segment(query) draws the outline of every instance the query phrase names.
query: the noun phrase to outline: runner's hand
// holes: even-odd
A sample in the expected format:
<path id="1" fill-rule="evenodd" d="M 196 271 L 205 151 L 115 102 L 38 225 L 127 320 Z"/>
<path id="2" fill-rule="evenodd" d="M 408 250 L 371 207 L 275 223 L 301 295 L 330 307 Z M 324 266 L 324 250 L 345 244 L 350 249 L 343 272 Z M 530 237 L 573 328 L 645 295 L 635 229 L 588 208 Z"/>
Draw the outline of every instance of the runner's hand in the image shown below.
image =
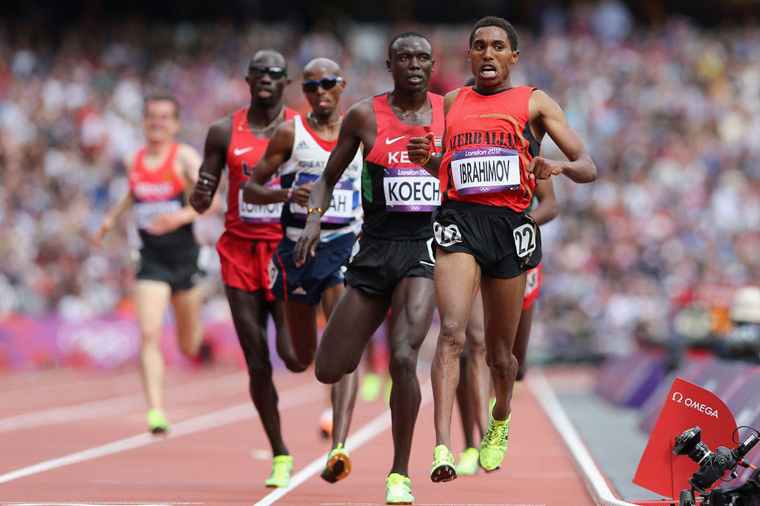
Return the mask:
<path id="1" fill-rule="evenodd" d="M 314 258 L 316 248 L 319 242 L 321 227 L 321 216 L 315 211 L 308 215 L 304 228 L 299 237 L 294 250 L 294 260 L 297 268 L 305 263 L 308 253 Z"/>
<path id="2" fill-rule="evenodd" d="M 526 169 L 528 174 L 528 178 L 532 179 L 545 180 L 554 175 L 554 176 L 562 174 L 562 166 L 561 162 L 538 156 L 533 158 Z"/>
<path id="3" fill-rule="evenodd" d="M 307 183 L 299 186 L 295 188 L 292 194 L 291 200 L 292 202 L 305 207 L 308 206 L 308 201 L 312 187 L 313 187 L 313 183 Z"/>
<path id="4" fill-rule="evenodd" d="M 114 220 L 109 216 L 105 216 L 99 227 L 93 235 L 91 239 L 93 245 L 97 247 L 101 247 L 104 236 L 113 229 L 115 225 Z"/>
<path id="5" fill-rule="evenodd" d="M 195 209 L 200 208 L 206 210 L 211 204 L 213 195 L 218 183 L 218 177 L 206 172 L 202 172 L 190 197 L 190 205 Z"/>
<path id="6" fill-rule="evenodd" d="M 434 132 L 429 132 L 423 137 L 411 137 L 407 145 L 407 149 L 410 162 L 421 166 L 429 160 L 433 143 L 434 136 Z"/>

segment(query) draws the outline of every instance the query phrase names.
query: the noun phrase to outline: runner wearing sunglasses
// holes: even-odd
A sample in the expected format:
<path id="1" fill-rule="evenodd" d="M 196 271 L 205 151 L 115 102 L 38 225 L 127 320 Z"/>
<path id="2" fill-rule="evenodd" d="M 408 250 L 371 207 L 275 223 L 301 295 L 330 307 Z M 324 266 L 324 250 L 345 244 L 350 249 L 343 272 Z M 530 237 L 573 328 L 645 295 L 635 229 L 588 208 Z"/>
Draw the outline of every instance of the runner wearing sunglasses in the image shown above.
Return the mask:
<path id="1" fill-rule="evenodd" d="M 221 175 L 226 166 L 229 189 L 224 233 L 217 244 L 222 270 L 222 276 L 235 328 L 247 363 L 250 394 L 259 414 L 274 455 L 271 475 L 264 483 L 270 487 L 288 487 L 293 461 L 281 435 L 277 392 L 274 386 L 266 332 L 269 315 L 273 317 L 277 331 L 277 352 L 291 371 L 303 370 L 294 357 L 286 327 L 281 303 L 271 294 L 268 267 L 272 254 L 282 236 L 280 222 L 280 206 L 253 206 L 242 201 L 243 187 L 266 148 L 277 126 L 298 114 L 283 105 L 282 94 L 288 83 L 286 59 L 274 50 L 263 50 L 256 53 L 250 61 L 246 78 L 251 94 L 250 105 L 214 123 L 208 131 L 199 179 L 191 198 L 191 204 L 199 213 L 206 209 L 219 186 Z M 269 181 L 270 185 L 278 186 L 279 182 Z"/>
<path id="2" fill-rule="evenodd" d="M 321 230 L 327 226 L 327 210 L 338 191 L 342 175 L 363 145 L 364 153 L 362 204 L 364 211 L 363 234 L 349 261 L 346 276 L 347 287 L 329 320 L 316 353 L 316 375 L 323 383 L 336 383 L 355 372 L 367 343 L 391 310 L 390 356 L 389 369 L 393 384 L 390 400 L 394 449 L 394 458 L 386 484 L 386 503 L 391 504 L 413 504 L 408 466 L 414 427 L 421 400 L 421 392 L 416 370 L 419 349 L 430 327 L 434 308 L 431 212 L 440 202 L 438 182 L 406 156 L 406 143 L 410 137 L 432 133 L 440 139 L 443 132 L 443 97 L 427 92 L 433 65 L 431 45 L 424 36 L 415 32 L 403 32 L 390 40 L 387 67 L 394 80 L 393 91 L 359 102 L 346 113 L 336 144 L 322 174 L 312 188 L 308 203 L 308 216 L 294 252 L 296 265 L 306 265 L 310 257 L 319 257 Z M 336 446 L 331 452 L 323 478 L 342 479 L 342 469 L 351 464 L 345 448 Z M 335 410 L 335 426 L 348 425 L 354 405 L 350 403 L 349 410 Z"/>
<path id="3" fill-rule="evenodd" d="M 296 356 L 303 369 L 314 361 L 317 348 L 317 312 L 319 303 L 328 319 L 344 291 L 344 276 L 341 268 L 350 255 L 362 222 L 362 207 L 360 201 L 362 158 L 359 152 L 355 152 L 340 180 L 325 215 L 317 249 L 318 255 L 310 258 L 298 268 L 293 257 L 294 247 L 305 223 L 310 189 L 323 170 L 332 150 L 336 144 L 342 121 L 339 105 L 340 96 L 346 85 L 337 62 L 319 57 L 304 67 L 302 88 L 312 110 L 304 118 L 298 117 L 279 126 L 267 149 L 245 187 L 244 201 L 257 205 L 283 204 L 282 219 L 285 234 L 274 254 L 270 268 L 273 295 L 284 302 L 286 320 Z M 355 400 L 357 383 L 356 372 L 345 376 L 331 388 L 334 411 L 346 411 Z M 332 431 L 333 447 L 341 450 L 348 431 L 348 416 L 338 416 Z M 344 464 L 337 477 L 327 468 L 322 478 L 334 482 L 350 473 L 350 463 Z M 268 188 L 265 184 L 279 169 L 282 189 Z M 335 459 L 342 458 L 342 452 L 336 452 Z"/>

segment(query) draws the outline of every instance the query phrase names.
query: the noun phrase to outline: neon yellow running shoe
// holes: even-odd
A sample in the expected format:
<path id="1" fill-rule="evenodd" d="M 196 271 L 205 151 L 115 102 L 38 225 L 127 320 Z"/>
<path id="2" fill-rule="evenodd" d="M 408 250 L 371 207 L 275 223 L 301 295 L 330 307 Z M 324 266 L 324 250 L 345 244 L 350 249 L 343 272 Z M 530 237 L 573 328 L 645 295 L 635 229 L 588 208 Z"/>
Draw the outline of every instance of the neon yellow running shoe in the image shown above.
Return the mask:
<path id="1" fill-rule="evenodd" d="M 374 402 L 379 395 L 382 388 L 382 381 L 376 373 L 371 372 L 364 375 L 359 392 L 359 396 L 362 401 L 369 403 Z"/>
<path id="2" fill-rule="evenodd" d="M 293 466 L 293 457 L 290 455 L 278 455 L 273 458 L 273 462 L 271 475 L 265 482 L 265 487 L 278 488 L 284 488 L 289 486 L 290 479 Z"/>
<path id="3" fill-rule="evenodd" d="M 409 478 L 398 473 L 391 473 L 386 480 L 386 504 L 403 504 L 410 505 L 414 503 L 414 498 L 411 493 L 410 489 L 411 483 Z"/>
<path id="4" fill-rule="evenodd" d="M 348 476 L 351 470 L 351 460 L 348 451 L 343 448 L 343 444 L 339 443 L 337 447 L 330 452 L 326 465 L 321 474 L 321 477 L 326 481 L 330 483 L 334 483 Z"/>
<path id="5" fill-rule="evenodd" d="M 478 448 L 470 447 L 460 454 L 460 460 L 456 467 L 458 475 L 468 475 L 468 476 L 477 474 L 478 468 L 479 453 Z"/>
<path id="6" fill-rule="evenodd" d="M 435 447 L 434 452 L 434 461 L 430 476 L 432 481 L 435 483 L 447 482 L 456 479 L 457 475 L 454 458 L 451 452 L 445 445 L 442 444 Z"/>
<path id="7" fill-rule="evenodd" d="M 148 411 L 147 416 L 147 421 L 149 426 L 149 430 L 152 434 L 157 435 L 161 435 L 166 433 L 169 429 L 170 425 L 168 421 L 162 412 L 163 411 L 153 408 Z"/>
<path id="8" fill-rule="evenodd" d="M 479 448 L 480 456 L 480 465 L 487 471 L 491 471 L 500 467 L 508 447 L 509 426 L 511 419 L 511 412 L 506 420 L 501 421 L 493 419 L 493 409 L 496 400 L 494 398 L 490 405 L 490 417 L 489 426 Z"/>

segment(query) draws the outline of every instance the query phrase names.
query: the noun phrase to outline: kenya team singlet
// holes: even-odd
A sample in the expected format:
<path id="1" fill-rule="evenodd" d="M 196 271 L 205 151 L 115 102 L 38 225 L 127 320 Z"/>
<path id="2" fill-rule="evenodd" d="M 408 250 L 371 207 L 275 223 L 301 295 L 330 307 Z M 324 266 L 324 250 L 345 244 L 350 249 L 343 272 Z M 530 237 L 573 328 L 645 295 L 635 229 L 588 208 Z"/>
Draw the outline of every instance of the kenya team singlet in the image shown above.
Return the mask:
<path id="1" fill-rule="evenodd" d="M 410 137 L 424 137 L 429 131 L 436 135 L 432 153 L 440 152 L 440 140 L 444 130 L 443 97 L 432 93 L 428 93 L 433 112 L 431 125 L 425 126 L 409 126 L 398 119 L 388 104 L 388 92 L 372 99 L 377 122 L 377 134 L 374 146 L 366 155 L 362 176 L 362 205 L 365 213 L 363 230 L 366 235 L 389 240 L 407 240 L 426 239 L 431 237 L 430 214 L 440 203 L 440 193 L 438 181 L 423 169 L 408 160 L 407 145 Z"/>
<path id="2" fill-rule="evenodd" d="M 243 200 L 243 189 L 260 158 L 266 150 L 269 140 L 255 136 L 249 129 L 247 121 L 248 107 L 235 112 L 233 117 L 232 134 L 227 154 L 227 172 L 229 185 L 227 199 L 227 210 L 225 214 L 225 227 L 227 231 L 242 239 L 278 240 L 283 236 L 280 222 L 282 203 L 262 205 L 247 204 Z M 296 111 L 285 107 L 285 121 L 292 119 L 298 115 Z M 265 185 L 279 188 L 279 177 L 275 177 Z"/>
<path id="3" fill-rule="evenodd" d="M 179 249 L 196 246 L 193 234 L 193 228 L 191 223 L 182 226 L 176 230 L 162 235 L 152 235 L 146 230 L 152 221 L 159 216 L 180 210 L 185 204 L 185 182 L 176 172 L 174 167 L 177 153 L 180 146 L 179 142 L 174 142 L 169 149 L 169 154 L 158 169 L 148 169 L 144 163 L 146 152 L 145 148 L 137 153 L 129 178 L 130 190 L 134 199 L 133 214 L 144 248 L 163 251 Z"/>
<path id="4" fill-rule="evenodd" d="M 358 234 L 361 228 L 363 211 L 360 202 L 360 189 L 362 165 L 362 154 L 358 151 L 334 187 L 329 209 L 322 215 L 321 224 L 320 240 L 325 242 L 347 233 Z M 337 140 L 327 141 L 318 136 L 301 117 L 295 117 L 294 122 L 294 140 L 290 158 L 282 164 L 280 171 L 282 188 L 296 187 L 305 184 L 313 184 L 322 173 L 332 150 L 337 145 Z M 297 241 L 304 227 L 308 209 L 293 202 L 283 208 L 282 221 L 286 236 L 293 241 Z"/>
<path id="5" fill-rule="evenodd" d="M 532 159 L 539 154 L 540 145 L 532 135 L 529 125 L 529 99 L 535 88 L 518 86 L 490 95 L 481 94 L 470 87 L 461 88 L 446 117 L 445 151 L 439 175 L 443 201 L 463 201 L 495 206 L 506 206 L 518 212 L 524 211 L 530 204 L 535 188 L 535 180 L 527 178 L 525 170 Z"/>

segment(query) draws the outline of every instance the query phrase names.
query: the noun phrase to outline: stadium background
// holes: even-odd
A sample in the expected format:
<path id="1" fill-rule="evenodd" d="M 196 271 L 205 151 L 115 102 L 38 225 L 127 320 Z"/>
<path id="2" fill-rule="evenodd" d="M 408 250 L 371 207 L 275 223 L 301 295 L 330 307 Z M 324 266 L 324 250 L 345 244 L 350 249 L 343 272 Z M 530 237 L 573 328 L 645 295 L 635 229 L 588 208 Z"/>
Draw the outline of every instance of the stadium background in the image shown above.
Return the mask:
<path id="1" fill-rule="evenodd" d="M 555 179 L 561 215 L 542 230 L 546 249 L 544 286 L 532 343 L 533 360 L 590 360 L 610 354 L 625 354 L 648 342 L 680 346 L 683 337 L 709 340 L 728 331 L 727 309 L 737 288 L 760 281 L 760 4 L 754 0 L 727 1 L 566 2 L 437 1 L 388 2 L 140 1 L 114 5 L 91 1 L 48 1 L 0 4 L 0 368 L 86 363 L 109 368 L 131 363 L 138 341 L 130 299 L 133 284 L 131 252 L 137 238 L 128 222 L 111 234 L 102 250 L 92 249 L 88 239 L 107 209 L 127 190 L 121 158 L 141 145 L 142 97 L 153 91 L 171 91 L 181 103 L 181 140 L 201 149 L 209 124 L 247 103 L 250 94 L 242 77 L 249 58 L 258 48 L 275 47 L 287 57 L 293 82 L 286 91 L 286 104 L 303 111 L 306 106 L 298 85 L 301 66 L 317 55 L 338 60 L 348 82 L 342 108 L 392 86 L 384 63 L 389 37 L 402 29 L 418 29 L 431 40 L 436 61 L 431 89 L 441 94 L 462 84 L 469 74 L 465 48 L 471 24 L 483 14 L 501 14 L 517 24 L 522 53 L 512 82 L 541 87 L 562 106 L 573 128 L 582 136 L 600 172 L 593 185 L 579 186 Z M 230 323 L 212 247 L 204 318 L 211 332 Z M 196 232 L 201 243 L 212 246 L 221 231 L 221 219 L 211 217 L 200 220 Z M 546 142 L 547 156 L 560 155 Z M 229 353 L 237 353 L 233 335 Z"/>

